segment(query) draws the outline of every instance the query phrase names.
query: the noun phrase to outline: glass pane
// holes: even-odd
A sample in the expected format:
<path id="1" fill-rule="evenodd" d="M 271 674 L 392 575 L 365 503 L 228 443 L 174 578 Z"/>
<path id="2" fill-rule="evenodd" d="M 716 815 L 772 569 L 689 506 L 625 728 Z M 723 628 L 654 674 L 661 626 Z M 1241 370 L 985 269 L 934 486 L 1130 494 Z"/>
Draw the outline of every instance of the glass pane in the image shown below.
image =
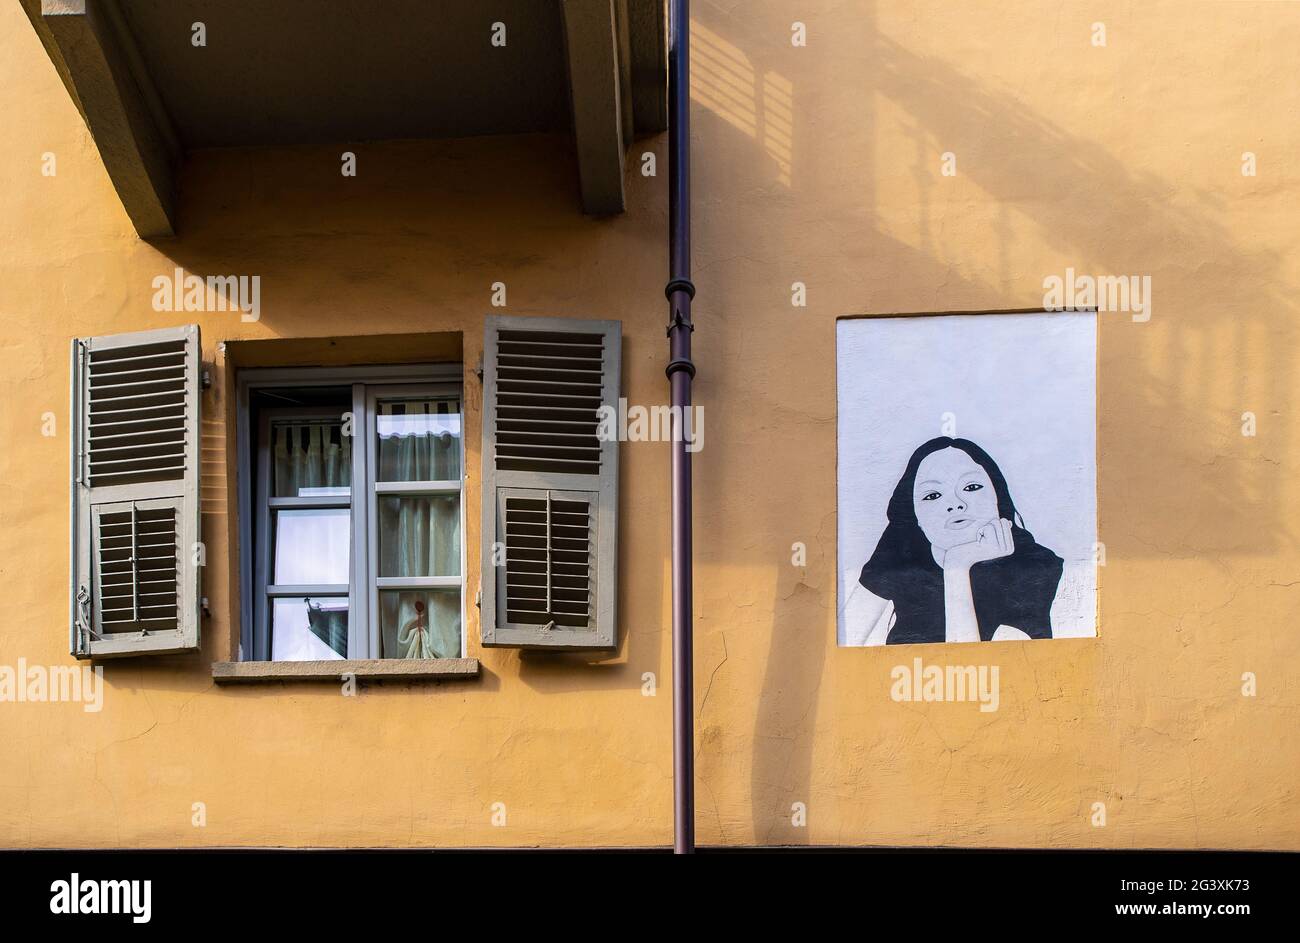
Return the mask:
<path id="1" fill-rule="evenodd" d="M 349 584 L 350 536 L 350 510 L 346 508 L 327 509 L 275 510 L 275 556 L 272 582 L 276 584 Z"/>
<path id="2" fill-rule="evenodd" d="M 459 398 L 418 398 L 379 402 L 377 417 L 378 451 L 376 468 L 378 481 L 460 480 L 462 426 Z"/>
<path id="3" fill-rule="evenodd" d="M 379 591 L 382 658 L 455 658 L 461 655 L 461 632 L 460 591 L 454 590 Z"/>
<path id="4" fill-rule="evenodd" d="M 350 436 L 343 436 L 341 420 L 273 421 L 271 429 L 273 496 L 280 497 L 336 495 L 350 494 L 352 452 Z"/>
<path id="5" fill-rule="evenodd" d="M 460 499 L 458 495 L 432 496 L 383 496 L 378 500 L 379 577 L 455 576 L 460 574 Z"/>
<path id="6" fill-rule="evenodd" d="M 348 626 L 348 597 L 314 597 L 310 598 L 272 598 L 272 659 L 279 661 L 330 660 L 346 658 L 347 652 Z"/>

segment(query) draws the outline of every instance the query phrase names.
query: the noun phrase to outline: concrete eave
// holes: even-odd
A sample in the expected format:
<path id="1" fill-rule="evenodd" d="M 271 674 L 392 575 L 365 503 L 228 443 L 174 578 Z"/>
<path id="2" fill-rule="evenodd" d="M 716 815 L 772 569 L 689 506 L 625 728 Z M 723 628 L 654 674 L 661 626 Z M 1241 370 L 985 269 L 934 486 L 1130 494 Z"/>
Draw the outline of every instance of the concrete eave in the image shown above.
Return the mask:
<path id="1" fill-rule="evenodd" d="M 176 195 L 175 169 L 180 156 L 180 145 L 114 0 L 23 0 L 23 5 L 60 76 L 86 122 L 112 182 L 141 238 L 173 236 Z"/>
<path id="2" fill-rule="evenodd" d="M 120 0 L 20 0 L 51 61 L 85 121 L 125 210 L 142 239 L 174 235 L 178 169 L 186 147 L 273 146 L 331 140 L 410 138 L 410 130 L 381 108 L 397 78 L 375 79 L 345 118 L 330 123 L 311 109 L 320 107 L 320 97 L 283 78 L 293 75 L 294 61 L 274 66 L 280 71 L 241 73 L 243 79 L 293 89 L 279 96 L 261 119 L 208 131 L 214 98 L 231 96 L 230 81 L 194 69 L 210 69 L 213 61 L 156 55 L 160 43 L 170 47 L 178 27 L 171 19 L 162 25 L 144 20 L 154 8 L 125 8 Z M 521 36 L 529 58 L 515 59 L 515 69 L 535 67 L 535 72 L 516 73 L 516 82 L 544 74 L 555 96 L 568 94 L 583 211 L 596 216 L 623 212 L 626 156 L 634 135 L 664 131 L 667 124 L 667 30 L 665 0 L 553 0 L 553 13 L 541 11 Z M 472 94 L 409 106 L 403 114 L 419 116 L 424 105 L 432 119 L 470 108 L 478 115 L 493 115 L 512 95 L 517 103 L 513 117 L 476 123 L 467 133 L 517 134 L 520 106 L 528 108 L 518 91 L 502 92 L 499 82 L 487 101 Z M 225 8 L 246 29 L 226 30 L 274 46 L 279 33 L 251 28 L 264 25 L 255 3 Z M 376 20 L 371 49 L 381 51 L 401 46 L 399 30 L 413 26 Z M 496 67 L 482 59 L 469 59 L 454 74 L 472 83 Z M 430 123 L 430 137 L 450 137 L 468 130 L 453 120 Z M 326 49 L 347 21 L 316 23 Z M 546 112 L 547 129 L 563 130 L 567 119 L 562 108 Z M 228 114 L 249 115 L 256 112 L 247 96 L 231 103 Z M 563 38 L 562 50 L 538 40 L 558 29 Z M 279 62 L 276 57 L 250 56 L 238 61 Z M 175 81 L 175 69 L 189 70 L 184 81 Z M 411 75 L 420 74 L 421 63 L 411 63 Z"/>

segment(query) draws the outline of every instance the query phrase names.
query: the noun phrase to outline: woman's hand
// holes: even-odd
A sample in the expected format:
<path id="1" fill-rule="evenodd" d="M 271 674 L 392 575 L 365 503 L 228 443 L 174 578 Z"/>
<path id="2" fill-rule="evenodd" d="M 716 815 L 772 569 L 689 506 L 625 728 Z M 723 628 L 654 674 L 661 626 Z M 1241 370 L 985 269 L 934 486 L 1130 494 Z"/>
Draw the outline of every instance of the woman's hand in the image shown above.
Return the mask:
<path id="1" fill-rule="evenodd" d="M 950 548 L 943 558 L 945 614 L 945 640 L 949 642 L 976 642 L 981 640 L 971 586 L 970 569 L 975 563 L 1007 556 L 1013 552 L 1014 544 L 1011 522 L 1005 519 L 996 519 L 980 527 L 973 541 Z"/>
<path id="2" fill-rule="evenodd" d="M 1014 541 L 1011 522 L 1006 519 L 996 519 L 980 527 L 973 541 L 950 548 L 944 556 L 943 565 L 944 572 L 967 572 L 974 563 L 995 559 L 1009 555 L 1014 551 Z"/>

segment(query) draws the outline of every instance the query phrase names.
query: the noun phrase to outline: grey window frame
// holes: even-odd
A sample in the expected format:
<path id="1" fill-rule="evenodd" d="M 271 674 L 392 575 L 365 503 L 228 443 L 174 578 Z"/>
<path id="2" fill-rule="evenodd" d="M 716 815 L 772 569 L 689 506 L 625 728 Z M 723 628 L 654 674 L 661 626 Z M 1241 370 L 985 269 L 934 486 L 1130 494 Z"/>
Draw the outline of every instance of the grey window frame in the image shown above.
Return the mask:
<path id="1" fill-rule="evenodd" d="M 258 482 L 251 481 L 252 456 L 267 440 L 251 426 L 251 396 L 257 390 L 302 387 L 352 387 L 351 413 L 353 418 L 352 547 L 350 564 L 348 660 L 379 660 L 377 593 L 371 570 L 377 570 L 377 557 L 371 551 L 378 546 L 374 527 L 373 436 L 376 426 L 371 410 L 371 397 L 388 398 L 393 395 L 456 396 L 460 401 L 462 425 L 460 480 L 461 571 L 458 580 L 461 602 L 461 658 L 467 649 L 464 485 L 465 475 L 465 408 L 463 363 L 434 364 L 357 367 L 300 367 L 244 369 L 237 374 L 237 488 L 239 504 L 240 634 L 239 661 L 270 661 L 269 613 L 266 601 L 271 558 L 270 541 L 264 539 L 257 555 L 252 554 L 254 518 L 264 521 L 260 533 L 269 533 L 269 503 L 261 500 L 263 493 L 269 498 L 269 465 L 264 455 L 258 463 Z M 334 407 L 287 407 L 287 414 L 334 413 Z M 324 506 L 330 499 L 312 499 L 311 507 Z M 286 587 L 296 592 L 314 587 Z"/>

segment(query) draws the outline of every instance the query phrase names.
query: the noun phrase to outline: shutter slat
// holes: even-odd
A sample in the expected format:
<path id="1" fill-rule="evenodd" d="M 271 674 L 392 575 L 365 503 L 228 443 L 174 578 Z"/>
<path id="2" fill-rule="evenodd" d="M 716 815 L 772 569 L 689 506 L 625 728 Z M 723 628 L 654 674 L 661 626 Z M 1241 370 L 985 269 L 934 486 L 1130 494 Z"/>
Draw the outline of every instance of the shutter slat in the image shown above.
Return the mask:
<path id="1" fill-rule="evenodd" d="M 594 396 L 598 398 L 602 395 L 599 377 L 583 382 L 567 379 L 556 375 L 559 371 L 542 371 L 538 377 L 522 377 L 518 379 L 502 379 L 498 386 L 501 391 L 508 394 L 551 393 L 562 395 Z"/>
<path id="2" fill-rule="evenodd" d="M 174 364 L 184 365 L 185 355 L 183 350 L 156 354 L 145 354 L 137 356 L 113 356 L 120 351 L 100 350 L 95 352 L 97 356 L 90 365 L 90 374 L 92 378 L 112 374 L 119 374 L 151 363 L 159 367 L 170 366 Z"/>
<path id="3" fill-rule="evenodd" d="M 155 366 L 143 365 L 136 369 L 120 370 L 109 373 L 100 372 L 92 375 L 89 388 L 93 390 L 108 385 L 112 382 L 133 382 L 147 377 L 151 379 L 167 379 L 174 378 L 183 382 L 185 377 L 183 357 L 174 364 L 168 364 Z"/>
<path id="4" fill-rule="evenodd" d="M 186 417 L 184 409 L 176 404 L 169 404 L 163 407 L 153 406 L 140 406 L 96 411 L 93 416 L 93 425 L 89 432 L 92 439 L 99 436 L 100 430 L 115 431 L 112 427 L 150 421 L 167 424 L 169 428 L 175 428 L 183 423 Z"/>
<path id="5" fill-rule="evenodd" d="M 92 381 L 89 386 L 93 402 L 96 397 L 97 390 L 102 395 L 107 395 L 110 391 L 124 394 L 145 392 L 151 390 L 161 392 L 184 391 L 184 376 L 183 369 L 165 371 L 163 376 L 144 376 L 144 374 L 156 374 L 161 371 L 135 371 L 127 373 L 104 375 L 99 383 Z M 130 378 L 119 382 L 119 378 Z M 113 382 L 108 381 L 110 376 Z"/>
<path id="6" fill-rule="evenodd" d="M 499 412 L 503 418 L 520 418 L 532 421 L 550 418 L 554 420 L 569 421 L 581 420 L 585 416 L 591 416 L 589 421 L 594 424 L 598 423 L 597 406 L 582 406 L 556 401 L 550 402 L 522 403 L 502 403 Z"/>
<path id="7" fill-rule="evenodd" d="M 593 343 L 547 343 L 530 340 L 516 342 L 500 341 L 498 349 L 501 357 L 540 358 L 572 360 L 578 361 L 587 360 L 600 361 L 602 346 L 599 340 Z"/>
<path id="8" fill-rule="evenodd" d="M 132 443 L 143 445 L 157 445 L 170 444 L 174 442 L 184 442 L 184 438 L 172 430 L 146 430 L 142 431 L 101 436 L 96 443 L 98 449 L 113 449 L 125 446 L 129 448 Z"/>
<path id="9" fill-rule="evenodd" d="M 130 455 L 149 455 L 151 450 L 156 450 L 152 454 L 161 455 L 174 454 L 184 456 L 184 440 L 177 441 L 167 440 L 168 441 L 152 442 L 144 441 L 131 444 L 124 444 L 116 443 L 108 447 L 96 447 L 93 453 L 97 456 L 103 455 L 111 459 L 115 455 L 121 454 Z"/>
<path id="10" fill-rule="evenodd" d="M 523 460 L 506 458 L 500 459 L 496 463 L 498 470 L 538 473 L 546 472 L 555 473 L 564 473 L 578 475 L 593 475 L 592 463 L 549 460 Z"/>
<path id="11" fill-rule="evenodd" d="M 135 463 L 146 462 L 146 469 L 149 464 L 158 464 L 155 460 L 177 458 L 184 459 L 185 451 L 184 447 L 177 449 L 169 446 L 156 454 L 149 454 L 150 450 L 157 449 L 154 444 L 123 449 L 119 448 L 101 451 L 97 450 L 92 454 L 91 463 L 92 468 L 99 466 L 111 471 Z M 110 456 L 124 454 L 132 457 L 111 457 L 99 458 L 98 456 L 106 453 Z"/>
<path id="12" fill-rule="evenodd" d="M 92 420 L 101 415 L 183 405 L 185 395 L 184 390 L 171 390 L 147 393 L 136 391 L 124 391 L 119 388 L 97 394 L 92 393 L 90 410 Z"/>

